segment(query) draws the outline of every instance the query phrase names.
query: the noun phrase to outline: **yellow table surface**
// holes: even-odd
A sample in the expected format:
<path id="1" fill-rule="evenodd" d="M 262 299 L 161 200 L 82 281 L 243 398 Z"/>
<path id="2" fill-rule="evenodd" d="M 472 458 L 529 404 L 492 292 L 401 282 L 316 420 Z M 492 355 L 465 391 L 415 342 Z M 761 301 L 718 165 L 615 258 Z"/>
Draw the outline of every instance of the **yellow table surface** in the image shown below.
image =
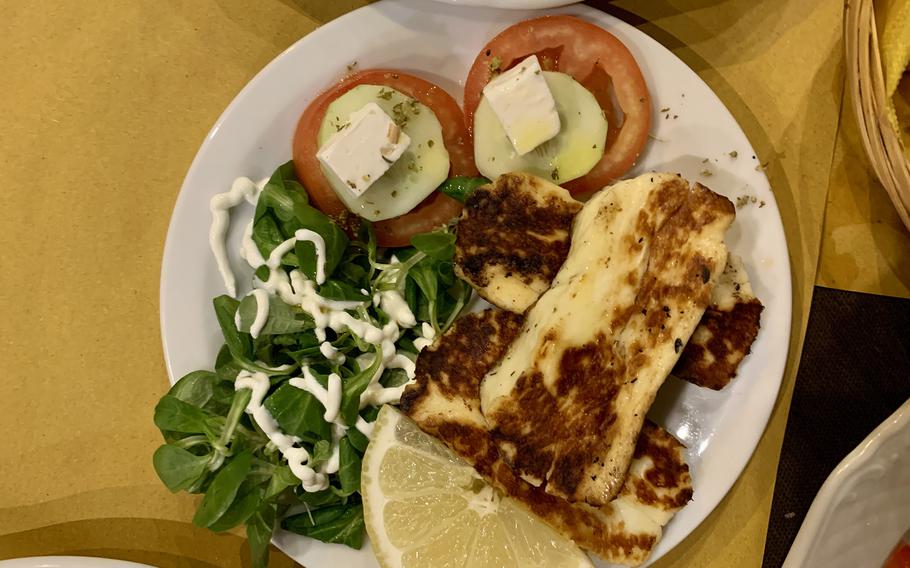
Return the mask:
<path id="1" fill-rule="evenodd" d="M 0 429 L 0 558 L 42 554 L 85 554 L 123 558 L 160 566 L 248 566 L 242 536 L 212 534 L 189 524 L 196 499 L 167 492 L 152 471 L 150 455 L 161 440 L 151 421 L 153 405 L 168 388 L 157 323 L 159 271 L 167 224 L 182 179 L 206 132 L 239 89 L 275 55 L 321 24 L 365 3 L 360 1 L 278 0 L 86 0 L 81 2 L 0 0 L 0 74 L 5 80 L 0 95 L 0 183 L 5 201 L 0 211 L 0 355 L 6 375 Z M 643 30 L 677 54 L 713 88 L 739 121 L 764 163 L 784 219 L 793 269 L 794 315 L 790 357 L 781 395 L 765 435 L 742 477 L 715 512 L 657 566 L 760 566 L 781 444 L 817 267 L 822 285 L 908 296 L 910 241 L 868 168 L 843 93 L 842 1 L 795 2 L 788 0 L 621 0 L 596 4 Z M 292 566 L 290 559 L 275 551 L 273 566 Z"/>

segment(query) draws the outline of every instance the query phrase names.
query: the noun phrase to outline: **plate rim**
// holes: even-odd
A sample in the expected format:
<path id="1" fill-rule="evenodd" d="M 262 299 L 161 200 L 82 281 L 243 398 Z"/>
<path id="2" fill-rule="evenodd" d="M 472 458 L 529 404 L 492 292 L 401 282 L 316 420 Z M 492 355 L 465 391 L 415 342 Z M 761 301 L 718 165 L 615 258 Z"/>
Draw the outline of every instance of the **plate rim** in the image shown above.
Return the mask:
<path id="1" fill-rule="evenodd" d="M 881 447 L 893 437 L 901 434 L 905 429 L 910 428 L 910 398 L 881 423 L 838 464 L 824 482 L 812 502 L 800 528 L 783 563 L 783 568 L 796 568 L 803 566 L 814 550 L 819 536 L 826 527 L 843 488 L 858 474 L 867 463 L 874 462 Z"/>
<path id="2" fill-rule="evenodd" d="M 474 8 L 481 8 L 503 10 L 528 10 L 545 9 L 563 7 L 582 2 L 584 0 L 518 0 L 522 4 L 518 5 L 507 0 L 433 0 L 435 1 L 444 4 Z"/>
<path id="3" fill-rule="evenodd" d="M 112 558 L 74 555 L 67 555 L 63 556 L 30 556 L 0 560 L 0 568 L 80 568 L 86 566 L 86 562 L 91 562 L 91 568 L 153 568 L 152 566 L 131 561 Z"/>
<path id="4" fill-rule="evenodd" d="M 767 372 L 776 378 L 773 388 L 767 391 L 767 404 L 756 413 L 760 419 L 754 422 L 754 441 L 749 438 L 748 453 L 739 466 L 730 468 L 736 475 L 731 475 L 726 483 L 719 484 L 720 489 L 702 517 L 689 530 L 673 539 L 661 538 L 661 544 L 667 543 L 666 549 L 650 556 L 644 567 L 651 564 L 675 548 L 697 530 L 711 515 L 726 497 L 754 457 L 757 448 L 767 429 L 782 387 L 791 348 L 790 340 L 793 328 L 793 277 L 789 243 L 777 200 L 764 172 L 759 172 L 769 187 L 769 195 L 780 225 L 782 242 L 786 253 L 773 261 L 782 263 L 787 279 L 786 285 L 774 289 L 780 296 L 782 315 L 786 317 L 786 326 L 781 325 L 779 331 L 785 339 L 779 364 Z M 168 260 L 176 246 L 175 226 L 176 214 L 182 203 L 188 199 L 187 184 L 200 165 L 201 158 L 224 123 L 249 95 L 256 83 L 284 58 L 304 45 L 331 33 L 349 19 L 360 17 L 364 13 L 392 4 L 404 4 L 391 0 L 381 0 L 349 12 L 318 27 L 300 38 L 273 58 L 247 82 L 224 109 L 206 135 L 185 175 L 169 222 L 162 259 L 159 300 L 160 328 L 164 356 L 169 383 L 173 384 L 177 378 L 174 374 L 166 335 L 167 317 L 163 307 L 165 303 Z M 637 36 L 636 41 L 650 42 L 667 56 L 673 58 L 679 66 L 695 80 L 701 83 L 716 103 L 718 112 L 723 112 L 736 126 L 753 151 L 752 143 L 736 119 L 724 103 L 704 80 L 678 56 L 646 33 L 614 15 L 584 4 L 561 2 L 557 8 L 566 13 L 584 18 L 607 19 L 625 34 Z M 508 13 L 513 10 L 488 8 L 473 5 L 464 7 L 474 10 L 495 10 Z M 457 9 L 457 3 L 444 1 L 440 2 Z M 553 12 L 541 10 L 541 16 Z"/>

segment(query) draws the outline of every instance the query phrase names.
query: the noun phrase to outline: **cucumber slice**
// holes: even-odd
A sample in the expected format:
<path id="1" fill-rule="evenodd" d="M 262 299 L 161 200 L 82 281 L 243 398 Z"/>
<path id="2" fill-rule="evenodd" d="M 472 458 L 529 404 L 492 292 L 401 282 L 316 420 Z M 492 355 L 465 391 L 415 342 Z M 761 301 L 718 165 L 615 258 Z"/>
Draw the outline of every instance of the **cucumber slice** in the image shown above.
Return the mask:
<path id="1" fill-rule="evenodd" d="M 411 139 L 409 147 L 390 169 L 377 180 L 360 196 L 354 195 L 345 183 L 329 169 L 320 164 L 323 173 L 338 196 L 351 211 L 371 221 L 384 220 L 407 213 L 422 201 L 447 179 L 450 167 L 449 156 L 443 141 L 441 125 L 430 108 L 394 89 L 380 85 L 359 85 L 341 96 L 329 105 L 317 136 L 317 144 L 321 148 L 334 133 L 342 128 L 351 114 L 371 102 L 378 104 L 402 129 Z"/>
<path id="2" fill-rule="evenodd" d="M 607 132 L 607 122 L 601 108 L 592 93 L 567 74 L 555 72 L 543 72 L 555 101 L 561 124 L 560 132 L 553 138 L 524 155 L 518 155 L 486 98 L 482 98 L 474 116 L 474 145 L 476 166 L 485 177 L 493 179 L 504 173 L 516 171 L 527 173 L 552 180 L 557 184 L 581 177 L 589 172 L 602 158 Z"/>

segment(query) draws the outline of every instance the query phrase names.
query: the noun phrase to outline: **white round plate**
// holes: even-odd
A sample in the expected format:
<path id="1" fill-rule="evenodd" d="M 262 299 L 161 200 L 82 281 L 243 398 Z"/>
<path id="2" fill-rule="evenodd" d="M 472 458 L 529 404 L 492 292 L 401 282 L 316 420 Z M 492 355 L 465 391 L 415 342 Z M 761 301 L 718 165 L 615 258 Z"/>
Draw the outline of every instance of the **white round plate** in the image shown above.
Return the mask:
<path id="1" fill-rule="evenodd" d="M 526 10 L 550 8 L 564 6 L 575 3 L 580 0 L 435 0 L 435 1 L 454 5 L 517 10 Z"/>
<path id="2" fill-rule="evenodd" d="M 292 136 L 298 119 L 308 102 L 342 76 L 348 64 L 356 61 L 360 69 L 372 67 L 396 68 L 428 78 L 460 100 L 466 71 L 487 40 L 512 23 L 541 13 L 432 5 L 421 0 L 385 0 L 354 11 L 312 32 L 271 62 L 236 96 L 207 136 L 186 177 L 172 217 L 164 254 L 161 285 L 161 320 L 165 357 L 172 382 L 190 370 L 211 368 L 222 340 L 210 300 L 225 291 L 208 247 L 209 200 L 214 193 L 225 191 L 238 175 L 261 179 L 290 157 Z M 657 559 L 677 544 L 702 522 L 729 490 L 749 460 L 763 432 L 776 399 L 787 356 L 791 315 L 791 284 L 787 246 L 777 206 L 747 138 L 723 104 L 692 70 L 657 42 L 622 21 L 582 4 L 557 11 L 582 17 L 612 32 L 630 48 L 642 68 L 654 101 L 653 137 L 631 175 L 654 170 L 677 172 L 731 198 L 754 196 L 756 201 L 737 210 L 737 219 L 727 236 L 729 249 L 744 258 L 756 293 L 765 306 L 760 334 L 736 379 L 720 393 L 671 379 L 662 388 L 650 416 L 684 442 L 694 482 L 694 499 L 669 524 L 651 559 Z M 283 533 L 276 536 L 276 544 L 304 565 L 319 566 L 334 562 L 353 567 L 376 566 L 368 546 L 359 552 Z M 234 222 L 228 248 L 238 251 L 243 222 Z M 252 209 L 244 205 L 235 218 L 248 218 Z M 241 267 L 239 255 L 233 254 L 233 266 Z"/>
<path id="3" fill-rule="evenodd" d="M 876 429 L 839 464 L 825 482 L 814 499 L 784 563 L 784 568 L 850 568 L 867 565 L 881 565 L 906 529 L 910 529 L 910 400 L 908 400 Z"/>
<path id="4" fill-rule="evenodd" d="M 30 557 L 0 561 L 0 568 L 153 568 L 148 565 L 113 559 L 75 556 L 45 556 L 41 557 Z"/>

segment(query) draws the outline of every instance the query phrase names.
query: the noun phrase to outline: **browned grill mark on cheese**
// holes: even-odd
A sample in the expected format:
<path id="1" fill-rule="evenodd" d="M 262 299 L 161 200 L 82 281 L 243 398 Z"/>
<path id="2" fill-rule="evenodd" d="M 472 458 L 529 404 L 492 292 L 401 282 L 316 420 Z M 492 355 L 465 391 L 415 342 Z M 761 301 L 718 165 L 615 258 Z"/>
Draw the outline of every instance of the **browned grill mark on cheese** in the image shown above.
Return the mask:
<path id="1" fill-rule="evenodd" d="M 498 305 L 494 290 L 486 290 L 495 274 L 515 279 L 537 290 L 538 294 L 544 291 L 560 267 L 569 250 L 572 219 L 582 204 L 572 199 L 563 190 L 556 194 L 544 187 L 556 188 L 551 184 L 533 176 L 518 173 L 501 175 L 495 182 L 478 188 L 467 201 L 456 231 L 455 265 L 459 275 L 473 285 L 480 295 Z"/>
<path id="2" fill-rule="evenodd" d="M 681 508 L 692 499 L 691 478 L 688 465 L 679 461 L 676 454 L 678 442 L 671 436 L 651 423 L 646 422 L 638 439 L 634 456 L 637 459 L 648 458 L 651 464 L 644 473 L 643 478 L 633 480 L 623 488 L 623 495 L 633 490 L 636 497 L 640 502 L 652 504 L 669 510 Z"/>
<path id="3" fill-rule="evenodd" d="M 559 487 L 573 487 L 578 485 L 591 455 L 587 450 L 600 446 L 601 437 L 615 421 L 615 396 L 618 390 L 617 376 L 623 373 L 622 361 L 609 356 L 609 347 L 602 333 L 594 341 L 579 347 L 566 349 L 560 358 L 558 379 L 555 395 L 547 389 L 539 372 L 526 373 L 520 377 L 515 390 L 519 394 L 514 403 L 525 413 L 537 417 L 533 431 L 524 436 L 510 436 L 509 433 L 522 428 L 524 421 L 504 422 L 493 430 L 494 438 L 501 442 L 506 441 L 514 445 L 516 451 L 508 459 L 515 469 L 539 479 L 544 479 L 553 467 L 549 482 Z M 579 451 L 558 456 L 547 442 L 555 431 L 565 431 L 577 441 Z"/>
<path id="4" fill-rule="evenodd" d="M 764 307 L 759 300 L 752 298 L 746 301 L 738 301 L 731 310 L 707 309 L 692 339 L 686 346 L 673 371 L 674 375 L 699 386 L 719 390 L 726 386 L 736 375 L 739 364 L 749 354 L 760 327 L 760 317 Z"/>
<path id="5" fill-rule="evenodd" d="M 592 551 L 610 562 L 635 565 L 645 561 L 657 540 L 654 534 L 634 532 L 624 524 L 621 515 L 609 506 L 597 509 L 581 504 L 571 504 L 525 482 L 503 461 L 480 414 L 479 388 L 482 378 L 504 354 L 521 329 L 525 316 L 498 310 L 489 310 L 463 316 L 431 346 L 424 350 L 418 358 L 415 383 L 406 388 L 400 408 L 427 432 L 438 437 L 487 479 L 561 533 L 573 539 L 579 546 Z M 689 471 L 682 458 L 683 446 L 659 427 L 647 422 L 642 434 L 654 439 L 640 441 L 641 456 L 649 456 L 653 461 L 647 472 L 664 485 L 654 487 L 652 492 L 676 490 L 679 496 L 691 495 L 691 478 L 680 473 Z M 630 477 L 622 493 L 632 504 L 640 503 L 673 513 L 685 503 L 679 497 L 679 506 L 671 506 L 670 500 L 652 499 L 646 503 L 640 500 L 636 486 L 638 481 L 647 489 L 651 480 Z M 458 417 L 445 414 L 445 408 L 461 410 Z M 650 450 L 651 446 L 660 448 L 663 453 Z M 678 487 L 667 485 L 674 481 L 680 483 Z M 438 404 L 441 396 L 445 405 Z"/>
<path id="6" fill-rule="evenodd" d="M 481 474 L 491 475 L 493 463 L 499 459 L 498 450 L 491 442 L 480 412 L 479 387 L 482 378 L 502 356 L 519 332 L 524 319 L 522 315 L 500 310 L 488 310 L 481 313 L 473 313 L 460 317 L 444 335 L 420 354 L 416 365 L 415 382 L 406 388 L 401 398 L 400 409 L 412 418 L 426 431 L 441 438 L 457 453 L 472 463 Z M 475 416 L 474 424 L 465 424 L 454 421 L 434 408 L 428 411 L 431 406 L 426 400 L 433 396 L 439 396 L 452 402 L 458 410 L 467 410 Z"/>
<path id="7" fill-rule="evenodd" d="M 440 340 L 424 350 L 417 359 L 415 382 L 405 390 L 401 398 L 400 408 L 407 414 L 410 408 L 419 402 L 421 398 L 428 396 L 427 389 L 431 387 L 438 390 L 447 398 L 457 397 L 480 407 L 480 402 L 477 398 L 478 378 L 476 384 L 464 377 L 483 376 L 501 357 L 520 329 L 524 318 L 519 314 L 499 310 L 484 313 L 486 317 L 478 317 L 473 313 L 457 319 L 449 332 L 444 335 L 445 341 Z"/>
<path id="8" fill-rule="evenodd" d="M 679 342 L 682 353 L 680 361 L 674 369 L 673 374 L 680 378 L 697 385 L 718 390 L 726 386 L 736 375 L 737 369 L 743 358 L 750 353 L 751 347 L 759 331 L 759 317 L 763 307 L 758 300 L 751 298 L 737 303 L 754 304 L 750 307 L 737 306 L 735 310 L 720 310 L 709 307 L 690 343 Z M 560 250 L 555 247 L 549 248 L 548 267 L 560 266 L 569 250 L 568 238 L 572 220 L 570 215 L 561 215 L 553 220 L 554 226 L 561 225 L 565 233 L 565 246 Z M 488 284 L 485 273 L 482 269 L 482 259 L 474 260 L 475 276 L 472 283 L 485 298 L 504 309 L 511 309 L 510 305 L 503 305 L 482 289 Z M 496 220 L 495 215 L 483 218 L 476 217 L 470 221 L 462 222 L 463 227 L 472 224 L 472 231 L 476 234 L 480 225 L 492 232 Z M 627 249 L 634 253 L 640 252 L 644 246 L 642 237 L 630 234 L 623 237 Z M 523 281 L 533 280 L 529 275 L 533 268 L 529 263 L 518 270 L 512 265 L 509 269 L 510 276 Z M 624 279 L 625 284 L 633 285 L 639 276 L 635 271 L 630 271 Z M 520 191 L 513 182 L 500 187 L 498 191 Z M 548 282 L 556 271 L 547 271 L 548 276 L 538 275 L 537 283 Z M 647 325 L 657 328 L 662 325 L 651 316 Z M 527 258 L 527 253 L 512 250 L 516 258 Z M 704 282 L 710 277 L 709 271 L 703 269 L 700 273 Z M 462 255 L 471 244 L 468 240 L 463 239 Z M 647 223 L 646 213 L 641 213 L 639 223 Z M 611 258 L 606 258 L 604 262 L 605 267 L 609 265 Z M 539 293 L 543 293 L 545 286 L 539 286 Z M 503 194 L 498 199 L 507 200 L 507 196 Z M 656 312 L 652 316 L 661 315 Z"/>
<path id="9" fill-rule="evenodd" d="M 730 222 L 735 214 L 732 202 L 698 184 L 691 188 L 684 180 L 674 177 L 650 193 L 647 205 L 638 213 L 634 235 L 650 235 L 649 261 L 633 303 L 625 309 L 614 309 L 609 327 L 614 331 L 614 337 L 597 336 L 591 343 L 565 349 L 558 364 L 559 372 L 551 385 L 546 384 L 536 363 L 520 375 L 508 398 L 501 399 L 495 410 L 484 409 L 487 418 L 494 424 L 493 435 L 511 466 L 525 479 L 543 481 L 547 492 L 574 502 L 584 500 L 599 506 L 613 498 L 620 489 L 632 456 L 632 446 L 639 433 L 646 412 L 661 381 L 638 390 L 647 400 L 642 412 L 617 421 L 615 401 L 635 381 L 639 370 L 649 363 L 651 352 L 664 348 L 673 349 L 678 337 L 673 334 L 672 323 L 677 315 L 668 305 L 682 306 L 700 313 L 708 305 L 713 284 L 705 281 L 702 274 L 724 259 L 711 261 L 685 247 L 692 235 L 720 218 Z M 643 326 L 652 328 L 650 333 L 635 335 L 640 339 L 622 347 L 615 340 L 621 331 L 642 313 L 649 314 Z M 610 203 L 598 210 L 596 220 L 610 232 L 614 218 L 622 210 L 618 204 Z M 662 277 L 681 265 L 685 267 L 685 278 L 674 282 Z M 544 360 L 546 349 L 536 352 L 536 361 Z M 687 341 L 691 327 L 681 340 Z"/>
<path id="10" fill-rule="evenodd" d="M 498 311 L 489 317 L 482 318 L 467 316 L 457 319 L 453 332 L 446 336 L 448 340 L 438 342 L 425 350 L 418 359 L 416 370 L 417 381 L 413 388 L 407 388 L 401 400 L 401 407 L 404 411 L 420 397 L 425 395 L 424 390 L 428 382 L 420 377 L 432 377 L 434 385 L 448 398 L 457 397 L 469 400 L 477 397 L 477 386 L 457 375 L 473 376 L 482 371 L 481 376 L 502 357 L 503 352 L 517 334 L 523 320 L 523 316 L 503 311 Z"/>
<path id="11" fill-rule="evenodd" d="M 640 534 L 623 530 L 612 530 L 601 517 L 606 513 L 584 505 L 572 505 L 565 501 L 527 483 L 517 476 L 509 466 L 500 461 L 495 463 L 492 469 L 492 477 L 496 485 L 507 494 L 516 499 L 531 511 L 561 533 L 570 537 L 580 546 L 597 554 L 610 562 L 629 564 L 636 564 L 644 562 L 657 540 L 652 534 Z M 614 511 L 607 511 L 609 516 Z"/>

